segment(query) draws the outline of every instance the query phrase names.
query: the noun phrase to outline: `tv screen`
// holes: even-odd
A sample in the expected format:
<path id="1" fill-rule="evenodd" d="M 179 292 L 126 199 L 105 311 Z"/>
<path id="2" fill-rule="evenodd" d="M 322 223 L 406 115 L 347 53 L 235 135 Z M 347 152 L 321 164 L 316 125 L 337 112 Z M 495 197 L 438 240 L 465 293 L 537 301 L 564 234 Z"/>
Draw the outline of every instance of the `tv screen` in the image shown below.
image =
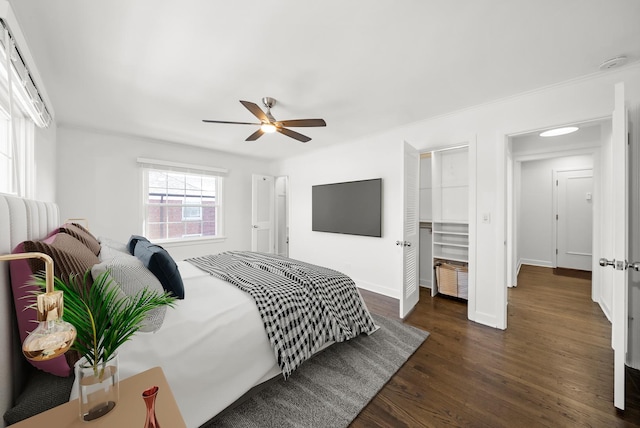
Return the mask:
<path id="1" fill-rule="evenodd" d="M 382 178 L 374 179 L 312 186 L 312 230 L 315 231 L 381 237 L 382 227 Z"/>

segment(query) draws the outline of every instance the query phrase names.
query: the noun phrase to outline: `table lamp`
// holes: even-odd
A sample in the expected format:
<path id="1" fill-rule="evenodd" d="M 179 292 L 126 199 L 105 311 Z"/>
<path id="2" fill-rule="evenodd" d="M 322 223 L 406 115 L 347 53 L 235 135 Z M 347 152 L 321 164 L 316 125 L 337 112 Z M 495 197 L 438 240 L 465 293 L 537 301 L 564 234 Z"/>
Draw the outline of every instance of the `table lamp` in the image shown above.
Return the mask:
<path id="1" fill-rule="evenodd" d="M 71 324 L 62 320 L 63 310 L 63 292 L 54 289 L 54 270 L 53 259 L 47 254 L 35 252 L 0 255 L 0 261 L 6 261 L 37 258 L 45 262 L 45 279 L 46 287 L 45 292 L 37 295 L 36 309 L 38 325 L 27 337 L 23 343 L 22 350 L 26 358 L 35 361 L 49 360 L 63 354 L 71 347 L 76 337 L 76 328 Z"/>

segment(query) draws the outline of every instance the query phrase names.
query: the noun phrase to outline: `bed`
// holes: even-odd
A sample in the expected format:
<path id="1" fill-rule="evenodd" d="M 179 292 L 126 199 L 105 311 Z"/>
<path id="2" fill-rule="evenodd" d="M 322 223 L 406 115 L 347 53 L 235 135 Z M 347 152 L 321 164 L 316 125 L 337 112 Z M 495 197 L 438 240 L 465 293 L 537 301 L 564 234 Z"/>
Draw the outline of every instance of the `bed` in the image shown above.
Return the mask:
<path id="1" fill-rule="evenodd" d="M 184 287 L 185 298 L 178 301 L 176 308 L 167 309 L 160 326 L 153 332 L 138 333 L 119 349 L 120 379 L 125 378 L 155 366 L 162 366 L 188 427 L 197 427 L 205 423 L 256 387 L 271 379 L 289 375 L 304 359 L 292 361 L 277 349 L 261 308 L 260 300 L 243 288 L 245 279 L 236 279 L 234 270 L 222 272 L 216 267 L 206 270 L 210 259 L 199 258 L 189 261 L 178 261 L 177 265 Z M 0 254 L 9 253 L 20 243 L 26 240 L 42 240 L 61 224 L 57 205 L 0 195 Z M 0 300 L 4 322 L 0 338 L 5 349 L 11 349 L 11 358 L 2 359 L 0 395 L 3 413 L 12 406 L 24 385 L 26 369 L 24 359 L 21 355 L 7 263 L 1 263 L 0 282 L 3 290 Z M 361 325 L 348 325 L 357 334 L 374 332 L 376 328 L 357 291 L 354 296 L 348 296 L 338 305 L 358 308 L 363 311 Z M 304 353 L 307 358 L 334 342 L 349 339 L 339 334 L 323 333 L 323 339 L 291 354 Z M 291 259 L 278 261 L 277 266 L 265 265 L 262 260 L 255 260 L 251 254 L 239 253 L 238 257 L 251 257 L 250 261 L 242 261 L 243 265 L 254 263 L 259 265 L 258 271 L 267 275 L 266 280 Z M 100 261 L 108 254 L 105 246 L 111 251 L 122 251 L 124 244 L 102 239 Z M 340 326 L 333 322 L 327 330 L 340 330 Z M 295 269 L 302 269 L 297 263 Z M 75 396 L 73 387 L 71 397 Z"/>

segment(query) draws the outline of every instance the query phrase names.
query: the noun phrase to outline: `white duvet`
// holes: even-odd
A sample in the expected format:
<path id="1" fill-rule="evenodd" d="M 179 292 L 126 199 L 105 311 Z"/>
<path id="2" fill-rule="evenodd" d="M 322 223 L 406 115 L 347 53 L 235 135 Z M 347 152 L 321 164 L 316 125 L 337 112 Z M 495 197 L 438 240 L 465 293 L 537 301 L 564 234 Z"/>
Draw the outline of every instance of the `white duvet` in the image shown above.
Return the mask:
<path id="1" fill-rule="evenodd" d="M 220 412 L 254 386 L 279 374 L 280 370 L 276 362 L 274 351 L 270 345 L 260 315 L 252 297 L 233 286 L 204 272 L 187 262 L 178 262 L 185 289 L 185 300 L 179 300 L 175 308 L 168 308 L 162 327 L 156 333 L 137 333 L 131 340 L 120 347 L 119 352 L 120 380 L 157 366 L 161 365 L 188 428 L 198 427 Z"/>

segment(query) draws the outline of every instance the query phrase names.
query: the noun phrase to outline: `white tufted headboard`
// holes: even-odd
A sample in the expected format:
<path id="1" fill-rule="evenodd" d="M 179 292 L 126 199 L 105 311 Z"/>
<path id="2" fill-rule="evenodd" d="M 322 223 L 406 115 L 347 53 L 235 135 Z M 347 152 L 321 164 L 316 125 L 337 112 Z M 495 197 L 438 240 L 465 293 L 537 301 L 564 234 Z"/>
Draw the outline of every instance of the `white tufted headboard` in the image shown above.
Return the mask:
<path id="1" fill-rule="evenodd" d="M 54 203 L 29 200 L 8 195 L 0 194 L 0 254 L 10 253 L 21 242 L 27 240 L 38 240 L 44 238 L 51 231 L 60 225 L 59 212 L 58 206 Z M 0 349 L 4 351 L 0 359 L 0 426 L 5 426 L 1 416 L 12 406 L 14 400 L 21 389 L 26 362 L 21 351 L 15 319 L 8 262 L 0 262 Z"/>

